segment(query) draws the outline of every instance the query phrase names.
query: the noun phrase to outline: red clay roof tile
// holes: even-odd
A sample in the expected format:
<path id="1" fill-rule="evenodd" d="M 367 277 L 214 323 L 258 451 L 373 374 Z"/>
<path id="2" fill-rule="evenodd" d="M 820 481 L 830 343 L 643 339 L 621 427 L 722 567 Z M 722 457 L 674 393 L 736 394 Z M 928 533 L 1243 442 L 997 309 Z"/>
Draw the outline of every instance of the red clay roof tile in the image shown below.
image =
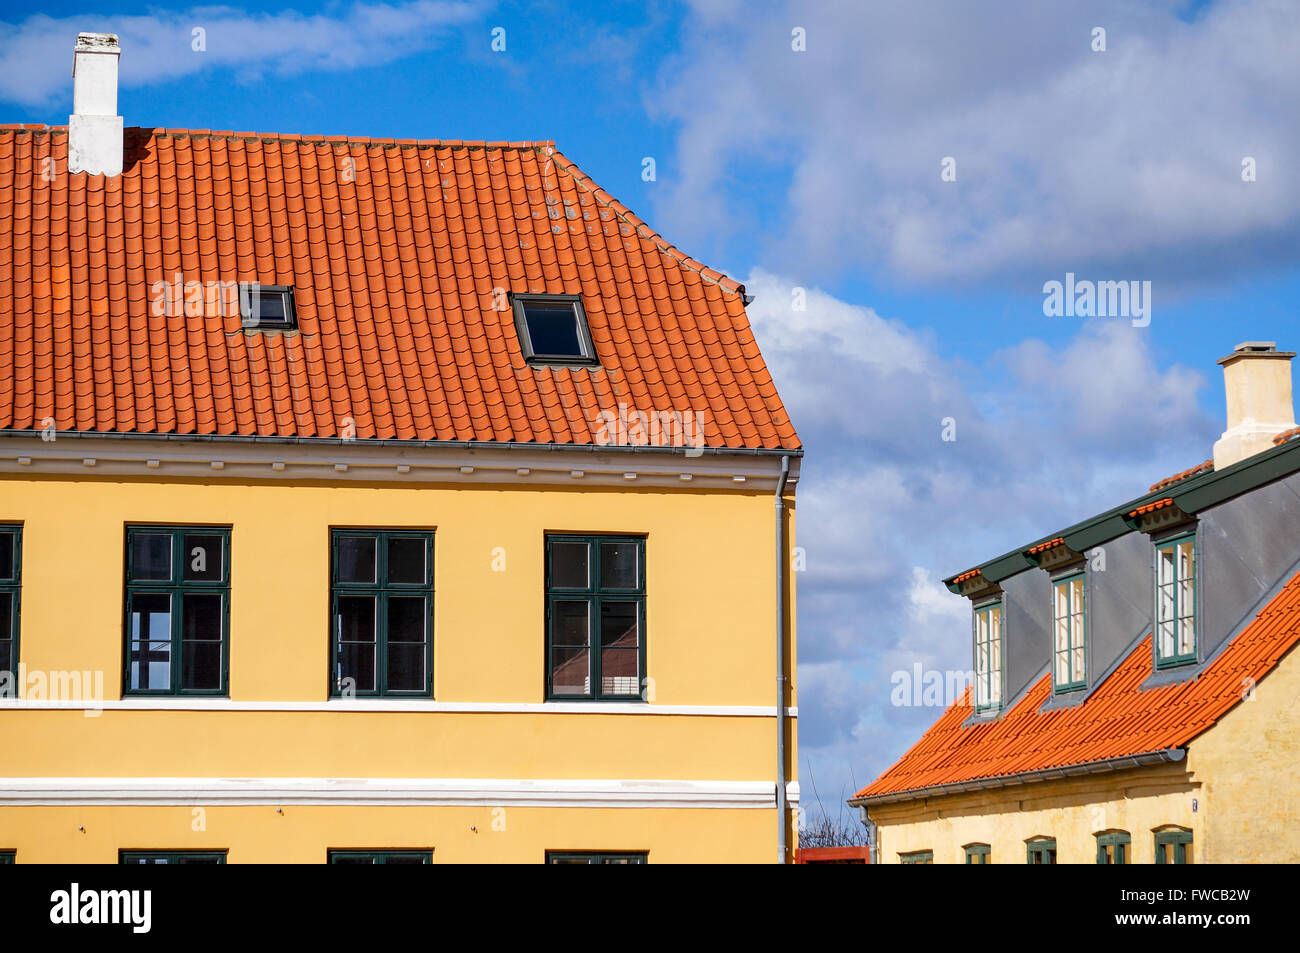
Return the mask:
<path id="1" fill-rule="evenodd" d="M 40 429 L 49 416 L 57 428 L 128 432 L 340 437 L 349 418 L 358 438 L 596 443 L 600 410 L 693 411 L 702 419 L 706 447 L 796 449 L 800 444 L 757 348 L 743 307 L 743 286 L 681 253 L 600 188 L 549 143 L 387 140 L 195 130 L 126 129 L 126 168 L 118 178 L 67 174 L 67 128 L 6 125 L 0 136 L 0 429 Z M 581 371 L 538 369 L 524 363 L 510 313 L 493 310 L 494 289 L 582 294 L 601 368 Z M 212 318 L 154 315 L 154 288 L 179 274 L 184 281 L 257 281 L 294 287 L 300 334 L 245 334 L 237 314 Z M 52 180 L 39 174 L 47 157 L 57 171 Z"/>

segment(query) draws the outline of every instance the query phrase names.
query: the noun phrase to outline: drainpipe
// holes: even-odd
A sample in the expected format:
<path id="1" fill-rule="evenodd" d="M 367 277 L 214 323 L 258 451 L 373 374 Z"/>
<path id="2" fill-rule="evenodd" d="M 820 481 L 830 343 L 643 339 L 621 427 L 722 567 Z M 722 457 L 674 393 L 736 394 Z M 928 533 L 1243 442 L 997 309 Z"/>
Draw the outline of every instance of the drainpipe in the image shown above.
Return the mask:
<path id="1" fill-rule="evenodd" d="M 787 558 L 786 553 L 784 492 L 789 472 L 789 455 L 783 455 L 780 474 L 775 493 L 776 549 L 776 616 L 777 648 L 776 674 L 777 690 L 777 748 L 776 797 L 779 831 L 778 840 L 780 865 L 788 862 L 785 750 L 786 712 L 786 684 L 785 655 L 787 636 L 785 620 L 785 594 Z"/>

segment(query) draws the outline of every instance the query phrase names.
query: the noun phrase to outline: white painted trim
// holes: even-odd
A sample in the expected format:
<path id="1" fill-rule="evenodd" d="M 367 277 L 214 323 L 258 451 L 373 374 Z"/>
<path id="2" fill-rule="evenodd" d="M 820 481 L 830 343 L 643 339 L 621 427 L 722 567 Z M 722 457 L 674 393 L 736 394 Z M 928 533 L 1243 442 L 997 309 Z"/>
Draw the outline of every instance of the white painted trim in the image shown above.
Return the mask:
<path id="1" fill-rule="evenodd" d="M 572 483 L 579 476 L 585 484 L 626 485 L 630 474 L 639 486 L 681 488 L 686 481 L 703 488 L 753 492 L 770 490 L 777 483 L 780 455 L 711 453 L 692 458 L 680 453 L 637 452 L 629 449 L 553 450 L 524 447 L 397 446 L 364 442 L 262 443 L 249 441 L 130 439 L 56 434 L 52 440 L 12 435 L 0 436 L 0 473 L 83 475 L 88 467 L 103 475 L 212 478 L 217 470 L 223 479 L 350 482 L 359 481 L 405 484 L 501 485 L 532 486 Z M 791 483 L 797 482 L 799 457 L 791 457 Z"/>
<path id="2" fill-rule="evenodd" d="M 445 702 L 426 699 L 333 699 L 326 701 L 243 701 L 217 698 L 169 697 L 165 698 L 132 698 L 117 700 L 69 699 L 26 699 L 0 698 L 0 711 L 36 709 L 49 710 L 165 711 L 366 712 L 520 714 L 643 715 L 731 717 L 775 717 L 775 706 L 738 706 L 662 705 L 634 702 L 598 702 L 586 703 L 566 702 L 520 703 Z M 788 717 L 798 717 L 798 707 L 788 707 Z"/>
<path id="3" fill-rule="evenodd" d="M 259 805 L 398 806 L 493 806 L 599 808 L 775 808 L 775 783 L 768 781 L 569 779 L 353 778 L 57 778 L 0 778 L 0 806 L 255 806 Z M 799 802 L 798 782 L 787 784 L 787 798 L 793 803 Z"/>

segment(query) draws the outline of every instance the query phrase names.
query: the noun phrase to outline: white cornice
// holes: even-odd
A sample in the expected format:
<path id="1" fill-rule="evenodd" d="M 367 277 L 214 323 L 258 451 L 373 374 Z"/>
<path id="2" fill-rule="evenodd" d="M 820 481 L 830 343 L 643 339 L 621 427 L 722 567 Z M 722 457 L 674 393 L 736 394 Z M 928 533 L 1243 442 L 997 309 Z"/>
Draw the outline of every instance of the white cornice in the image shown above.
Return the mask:
<path id="1" fill-rule="evenodd" d="M 0 698 L 0 710 L 159 711 L 251 711 L 274 712 L 329 712 L 340 714 L 363 712 L 522 714 L 640 715 L 716 717 L 775 717 L 776 706 L 665 705 L 637 702 L 547 702 L 525 703 L 449 702 L 426 699 L 333 699 L 326 701 L 251 701 L 180 696 L 164 698 L 132 698 L 117 700 Z M 797 717 L 798 708 L 787 707 L 788 717 Z"/>
<path id="2" fill-rule="evenodd" d="M 774 781 L 696 780 L 390 778 L 276 778 L 48 777 L 44 778 L 0 778 L 0 806 L 246 806 L 271 805 L 388 806 L 470 806 L 668 808 L 775 808 Z M 787 800 L 798 804 L 799 783 L 787 783 Z"/>
<path id="3" fill-rule="evenodd" d="M 770 492 L 775 486 L 781 462 L 780 454 L 712 451 L 696 456 L 643 449 L 565 449 L 519 445 L 474 447 L 358 441 L 260 442 L 251 440 L 127 438 L 54 433 L 53 439 L 11 434 L 0 435 L 0 473 L 251 480 L 387 482 L 397 484 L 487 484 L 644 487 L 755 491 Z M 791 458 L 792 482 L 797 481 L 799 456 Z"/>

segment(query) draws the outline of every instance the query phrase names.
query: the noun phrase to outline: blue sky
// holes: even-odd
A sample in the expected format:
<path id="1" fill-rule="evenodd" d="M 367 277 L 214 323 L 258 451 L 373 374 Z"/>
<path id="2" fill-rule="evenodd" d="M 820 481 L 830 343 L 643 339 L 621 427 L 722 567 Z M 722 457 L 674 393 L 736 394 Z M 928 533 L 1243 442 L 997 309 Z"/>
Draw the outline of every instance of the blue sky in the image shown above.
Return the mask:
<path id="1" fill-rule="evenodd" d="M 71 44 L 78 30 L 112 30 L 123 38 L 120 109 L 128 125 L 451 139 L 553 139 L 569 157 L 683 250 L 748 284 L 757 336 L 808 451 L 797 511 L 808 568 L 799 578 L 801 775 L 828 808 L 885 769 L 939 712 L 889 704 L 894 672 L 969 668 L 968 607 L 937 580 L 1142 492 L 1150 482 L 1204 460 L 1223 425 L 1222 379 L 1214 362 L 1242 339 L 1267 339 L 1296 350 L 1300 223 L 1300 11 L 1271 1 L 852 3 L 352 3 L 183 7 L 109 1 L 104 5 L 47 3 L 43 14 L 0 22 L 0 93 L 5 121 L 65 123 L 71 106 Z M 1069 273 L 1096 280 L 1151 281 L 1151 323 L 1044 316 L 1042 285 Z M 944 157 L 955 159 L 956 181 L 940 179 Z M 955 420 L 957 440 L 941 440 L 943 419 Z M 206 50 L 191 49 L 194 27 L 205 30 Z M 655 181 L 642 180 L 644 158 L 655 158 Z M 505 29 L 505 51 L 491 49 L 496 27 Z M 1244 159 L 1254 160 L 1255 181 L 1242 181 Z"/>

